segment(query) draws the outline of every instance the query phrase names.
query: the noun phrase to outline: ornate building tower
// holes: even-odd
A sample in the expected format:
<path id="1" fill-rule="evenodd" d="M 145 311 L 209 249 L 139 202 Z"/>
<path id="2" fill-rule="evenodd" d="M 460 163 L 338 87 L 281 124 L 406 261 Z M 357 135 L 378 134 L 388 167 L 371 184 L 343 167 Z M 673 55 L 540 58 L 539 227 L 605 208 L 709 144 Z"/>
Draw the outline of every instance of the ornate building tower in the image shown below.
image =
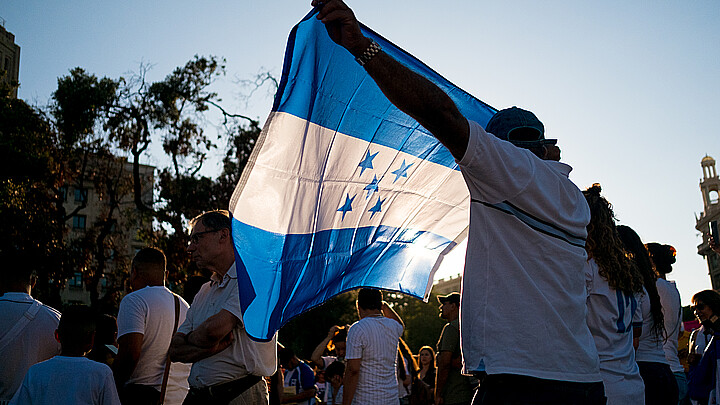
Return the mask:
<path id="1" fill-rule="evenodd" d="M 701 165 L 703 170 L 703 178 L 700 183 L 700 188 L 702 193 L 704 208 L 703 213 L 696 220 L 696 229 L 702 233 L 703 239 L 702 244 L 698 246 L 698 254 L 705 257 L 707 261 L 712 285 L 713 289 L 720 291 L 720 256 L 711 250 L 709 246 L 709 225 L 710 221 L 720 221 L 720 179 L 715 167 L 716 161 L 711 157 L 706 155 L 701 161 Z"/>

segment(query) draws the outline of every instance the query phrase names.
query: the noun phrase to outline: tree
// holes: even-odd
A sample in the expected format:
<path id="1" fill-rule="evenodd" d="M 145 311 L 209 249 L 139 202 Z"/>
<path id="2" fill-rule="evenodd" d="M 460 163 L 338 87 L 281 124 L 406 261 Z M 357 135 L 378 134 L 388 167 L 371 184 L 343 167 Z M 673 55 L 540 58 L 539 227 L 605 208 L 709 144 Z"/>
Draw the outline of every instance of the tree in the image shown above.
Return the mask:
<path id="1" fill-rule="evenodd" d="M 405 324 L 405 329 L 403 338 L 414 353 L 418 353 L 420 347 L 427 345 L 435 347 L 442 329 L 446 322 L 439 317 L 438 303 L 436 294 L 431 294 L 428 304 L 414 297 L 396 293 L 385 293 L 385 300 L 397 311 Z"/>
<path id="2" fill-rule="evenodd" d="M 38 274 L 38 282 L 34 294 L 49 304 L 59 304 L 59 296 L 53 286 L 66 276 L 62 265 L 64 257 L 63 241 L 64 225 L 57 204 L 57 193 L 62 180 L 59 173 L 61 159 L 55 146 L 58 140 L 47 118 L 39 111 L 29 106 L 23 101 L 10 97 L 9 87 L 0 84 L 0 158 L 3 174 L 0 180 L 0 215 L 3 219 L 3 231 L 0 235 L 0 250 L 14 251 L 33 260 L 26 264 Z M 14 271 L 13 267 L 4 267 L 3 272 Z"/>

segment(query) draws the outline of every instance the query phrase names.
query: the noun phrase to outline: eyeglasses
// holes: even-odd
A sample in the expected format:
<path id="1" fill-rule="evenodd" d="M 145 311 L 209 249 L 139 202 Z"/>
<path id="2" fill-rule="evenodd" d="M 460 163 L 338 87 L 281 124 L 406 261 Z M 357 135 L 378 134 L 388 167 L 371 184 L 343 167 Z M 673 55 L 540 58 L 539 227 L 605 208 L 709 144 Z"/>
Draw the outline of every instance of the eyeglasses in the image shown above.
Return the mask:
<path id="1" fill-rule="evenodd" d="M 197 232 L 191 235 L 189 240 L 188 245 L 195 244 L 199 243 L 200 237 L 201 236 L 205 234 L 212 233 L 220 231 L 219 229 L 217 230 L 211 230 L 207 231 Z"/>
<path id="2" fill-rule="evenodd" d="M 696 305 L 692 306 L 691 305 L 691 310 L 694 311 L 703 311 L 701 310 L 705 309 L 706 305 L 702 303 L 697 303 Z"/>

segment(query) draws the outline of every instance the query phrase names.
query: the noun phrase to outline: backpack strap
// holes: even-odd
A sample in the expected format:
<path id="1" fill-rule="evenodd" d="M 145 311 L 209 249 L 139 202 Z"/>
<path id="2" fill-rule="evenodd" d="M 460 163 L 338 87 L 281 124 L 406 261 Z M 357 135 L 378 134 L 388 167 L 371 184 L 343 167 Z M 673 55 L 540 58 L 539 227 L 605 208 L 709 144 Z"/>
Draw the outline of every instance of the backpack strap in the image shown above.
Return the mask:
<path id="1" fill-rule="evenodd" d="M 19 336 L 22 331 L 35 317 L 40 309 L 41 305 L 37 300 L 34 300 L 30 306 L 30 307 L 17 322 L 0 340 L 0 350 L 4 349 L 4 348 L 18 336 Z"/>

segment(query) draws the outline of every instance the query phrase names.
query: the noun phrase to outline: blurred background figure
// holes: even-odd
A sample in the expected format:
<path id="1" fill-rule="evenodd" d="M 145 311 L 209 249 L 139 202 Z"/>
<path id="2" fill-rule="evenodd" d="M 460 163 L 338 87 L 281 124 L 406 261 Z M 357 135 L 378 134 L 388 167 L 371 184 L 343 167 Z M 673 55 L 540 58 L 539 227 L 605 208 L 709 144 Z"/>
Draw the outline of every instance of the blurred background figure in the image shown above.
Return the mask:
<path id="1" fill-rule="evenodd" d="M 92 350 L 88 353 L 87 357 L 91 360 L 112 366 L 117 354 L 117 333 L 118 331 L 116 318 L 108 314 L 98 314 L 96 317 L 96 332 Z"/>

